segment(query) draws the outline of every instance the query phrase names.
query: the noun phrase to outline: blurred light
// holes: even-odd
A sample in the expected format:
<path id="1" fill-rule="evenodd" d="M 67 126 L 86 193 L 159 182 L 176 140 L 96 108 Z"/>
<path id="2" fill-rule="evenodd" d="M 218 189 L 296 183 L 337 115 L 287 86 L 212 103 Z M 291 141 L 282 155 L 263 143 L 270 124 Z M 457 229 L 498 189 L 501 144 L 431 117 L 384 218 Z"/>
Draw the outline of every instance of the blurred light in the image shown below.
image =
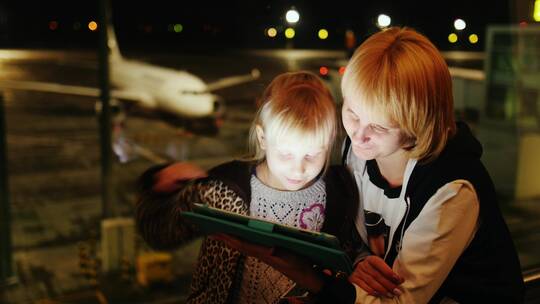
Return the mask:
<path id="1" fill-rule="evenodd" d="M 288 10 L 286 14 L 286 21 L 289 23 L 293 24 L 298 22 L 300 17 L 299 13 L 293 8 L 289 10 Z"/>
<path id="2" fill-rule="evenodd" d="M 343 75 L 345 72 L 345 67 L 344 66 L 340 66 L 338 71 L 340 75 Z"/>
<path id="3" fill-rule="evenodd" d="M 540 0 L 535 0 L 533 12 L 533 18 L 536 22 L 540 22 Z"/>
<path id="4" fill-rule="evenodd" d="M 379 28 L 383 28 L 388 27 L 391 23 L 391 19 L 388 15 L 382 14 L 380 14 L 377 19 L 377 25 Z"/>
<path id="5" fill-rule="evenodd" d="M 183 25 L 181 24 L 176 24 L 173 26 L 174 32 L 179 33 L 183 31 Z"/>
<path id="6" fill-rule="evenodd" d="M 94 21 L 90 21 L 88 24 L 88 29 L 91 31 L 96 31 L 98 27 L 98 24 Z"/>
<path id="7" fill-rule="evenodd" d="M 321 66 L 319 70 L 320 75 L 324 76 L 328 75 L 329 70 L 328 69 L 326 66 Z"/>
<path id="8" fill-rule="evenodd" d="M 81 23 L 79 22 L 75 22 L 73 25 L 73 29 L 77 31 L 81 29 Z"/>
<path id="9" fill-rule="evenodd" d="M 144 25 L 142 29 L 143 29 L 143 32 L 147 33 L 151 33 L 153 30 L 153 26 L 148 24 Z"/>
<path id="10" fill-rule="evenodd" d="M 458 39 L 458 38 L 457 34 L 453 33 L 451 33 L 450 35 L 449 33 L 448 40 L 451 43 L 456 43 Z"/>
<path id="11" fill-rule="evenodd" d="M 289 39 L 292 39 L 295 35 L 295 30 L 292 28 L 287 28 L 285 31 L 285 37 Z"/>
<path id="12" fill-rule="evenodd" d="M 54 30 L 58 29 L 58 22 L 53 20 L 54 21 L 50 21 L 48 26 L 51 31 L 56 31 Z"/>
<path id="13" fill-rule="evenodd" d="M 267 33 L 268 36 L 272 38 L 276 37 L 277 33 L 277 30 L 274 28 L 272 27 L 268 29 L 266 33 Z"/>
<path id="14" fill-rule="evenodd" d="M 454 22 L 454 28 L 459 31 L 460 30 L 462 30 L 466 28 L 466 24 L 464 20 L 457 18 Z"/>
<path id="15" fill-rule="evenodd" d="M 329 34 L 327 30 L 325 29 L 320 29 L 318 32 L 318 37 L 323 40 L 328 38 Z"/>
<path id="16" fill-rule="evenodd" d="M 355 48 L 356 46 L 356 38 L 353 30 L 348 29 L 345 33 L 345 47 L 349 50 L 351 50 Z"/>
<path id="17" fill-rule="evenodd" d="M 525 21 L 521 21 L 519 24 L 520 27 L 523 28 L 527 27 L 528 25 L 529 24 Z"/>
<path id="18" fill-rule="evenodd" d="M 479 40 L 478 35 L 474 34 L 470 34 L 468 38 L 470 43 L 472 44 L 476 44 L 478 41 Z"/>

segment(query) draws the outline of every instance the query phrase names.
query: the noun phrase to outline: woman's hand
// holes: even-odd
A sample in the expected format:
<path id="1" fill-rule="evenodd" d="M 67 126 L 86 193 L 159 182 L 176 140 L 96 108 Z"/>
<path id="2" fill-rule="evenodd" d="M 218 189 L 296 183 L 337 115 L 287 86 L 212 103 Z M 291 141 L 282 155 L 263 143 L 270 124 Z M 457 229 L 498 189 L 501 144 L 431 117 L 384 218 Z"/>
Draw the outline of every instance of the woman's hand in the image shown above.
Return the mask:
<path id="1" fill-rule="evenodd" d="M 385 263 L 383 259 L 377 256 L 368 256 L 357 265 L 353 273 L 349 278 L 349 281 L 357 285 L 366 291 L 368 294 L 376 296 L 384 296 L 388 297 L 399 296 L 402 292 L 398 287 L 404 280 L 398 275 Z"/>
<path id="2" fill-rule="evenodd" d="M 196 165 L 191 163 L 185 162 L 179 162 L 168 166 L 156 173 L 155 178 L 155 182 L 153 188 L 154 191 L 159 192 L 171 192 L 177 189 L 182 182 L 185 181 L 198 178 L 206 177 L 207 173 L 202 169 Z"/>
<path id="3" fill-rule="evenodd" d="M 228 246 L 233 248 L 247 255 L 254 257 L 276 269 L 301 286 L 312 292 L 317 293 L 323 287 L 323 280 L 306 259 L 290 252 L 274 247 L 269 247 L 258 245 L 245 241 L 239 239 L 226 234 L 215 234 L 210 237 L 223 242 Z"/>

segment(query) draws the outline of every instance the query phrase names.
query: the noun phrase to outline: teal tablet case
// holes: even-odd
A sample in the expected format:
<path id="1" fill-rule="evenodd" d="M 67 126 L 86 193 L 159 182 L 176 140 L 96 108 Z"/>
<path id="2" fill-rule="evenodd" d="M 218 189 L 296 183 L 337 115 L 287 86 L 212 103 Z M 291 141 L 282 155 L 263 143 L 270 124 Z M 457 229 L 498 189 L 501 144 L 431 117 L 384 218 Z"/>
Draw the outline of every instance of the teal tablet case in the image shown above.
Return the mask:
<path id="1" fill-rule="evenodd" d="M 341 250 L 338 239 L 333 235 L 295 228 L 245 216 L 215 208 L 210 207 L 206 205 L 195 204 L 193 210 L 188 212 L 183 212 L 181 215 L 193 224 L 204 234 L 226 233 L 247 241 L 271 247 L 278 247 L 287 249 L 297 254 L 304 256 L 310 260 L 315 264 L 327 269 L 335 271 L 339 271 L 349 274 L 352 272 L 352 264 L 346 253 Z"/>

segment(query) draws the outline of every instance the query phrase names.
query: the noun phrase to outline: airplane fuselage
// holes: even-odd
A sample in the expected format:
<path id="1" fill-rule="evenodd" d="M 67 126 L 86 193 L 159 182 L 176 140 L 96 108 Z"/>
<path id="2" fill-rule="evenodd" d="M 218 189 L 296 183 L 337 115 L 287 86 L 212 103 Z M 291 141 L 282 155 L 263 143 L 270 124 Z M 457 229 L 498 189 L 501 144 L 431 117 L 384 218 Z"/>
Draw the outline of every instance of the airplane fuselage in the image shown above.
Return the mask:
<path id="1" fill-rule="evenodd" d="M 120 58 L 111 58 L 110 66 L 111 72 L 111 83 L 115 86 L 139 96 L 142 106 L 153 109 L 159 109 L 172 112 L 180 116 L 195 117 L 207 117 L 215 115 L 218 107 L 219 97 L 208 92 L 206 84 L 199 78 L 187 72 L 153 65 L 142 62 Z"/>

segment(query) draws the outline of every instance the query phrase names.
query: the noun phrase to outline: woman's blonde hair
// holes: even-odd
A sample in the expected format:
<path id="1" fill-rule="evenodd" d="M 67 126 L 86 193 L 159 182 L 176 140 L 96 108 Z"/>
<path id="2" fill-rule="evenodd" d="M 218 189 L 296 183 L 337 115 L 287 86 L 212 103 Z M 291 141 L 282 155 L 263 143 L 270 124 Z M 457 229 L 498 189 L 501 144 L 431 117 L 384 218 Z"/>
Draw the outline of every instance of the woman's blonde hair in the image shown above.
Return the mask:
<path id="1" fill-rule="evenodd" d="M 301 141 L 328 146 L 327 163 L 330 156 L 330 152 L 337 130 L 337 122 L 335 104 L 330 91 L 319 77 L 312 73 L 304 71 L 289 72 L 278 75 L 267 87 L 262 94 L 257 103 L 259 107 L 251 126 L 248 145 L 250 154 L 249 158 L 256 161 L 261 162 L 265 160 L 265 152 L 261 147 L 257 137 L 257 125 L 262 128 L 266 140 L 277 142 L 284 137 L 297 139 Z"/>
<path id="2" fill-rule="evenodd" d="M 368 110 L 388 119 L 402 130 L 403 146 L 409 151 L 411 158 L 416 158 L 424 162 L 429 162 L 438 156 L 444 148 L 449 138 L 455 134 L 456 130 L 453 109 L 452 81 L 447 65 L 437 48 L 424 36 L 409 28 L 392 27 L 372 35 L 357 49 L 348 64 L 342 82 L 342 92 L 349 102 L 362 101 Z"/>

